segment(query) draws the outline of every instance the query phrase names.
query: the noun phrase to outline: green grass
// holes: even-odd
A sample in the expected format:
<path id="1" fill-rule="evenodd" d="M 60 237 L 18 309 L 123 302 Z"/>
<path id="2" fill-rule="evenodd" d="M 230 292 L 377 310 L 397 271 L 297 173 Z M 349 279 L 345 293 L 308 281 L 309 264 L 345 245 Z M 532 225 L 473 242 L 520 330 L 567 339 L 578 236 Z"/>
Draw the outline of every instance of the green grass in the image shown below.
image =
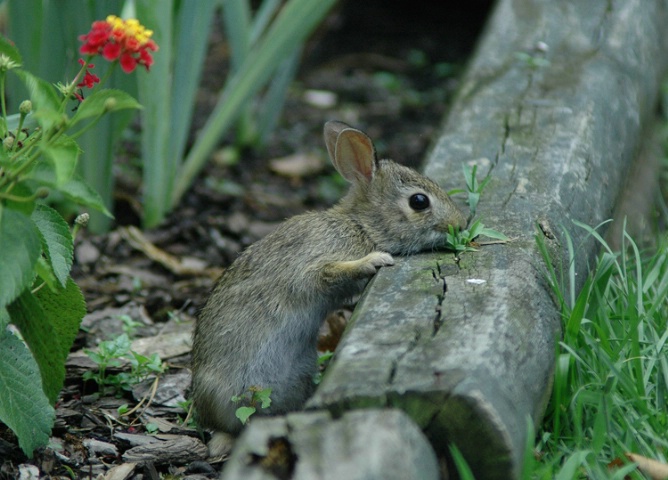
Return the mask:
<path id="1" fill-rule="evenodd" d="M 633 240 L 625 232 L 623 246 L 619 253 L 613 252 L 595 229 L 579 224 L 578 228 L 584 228 L 601 243 L 602 251 L 596 267 L 576 296 L 574 268 L 560 275 L 553 269 L 544 244 L 538 239 L 539 247 L 545 257 L 550 284 L 561 307 L 564 329 L 563 341 L 558 343 L 553 393 L 543 423 L 538 430 L 535 444 L 528 445 L 523 479 L 625 479 L 648 479 L 624 455 L 628 452 L 639 454 L 665 463 L 668 449 L 668 238 L 664 236 L 652 254 L 643 254 Z M 568 235 L 567 242 L 571 266 L 575 261 L 575 249 Z"/>

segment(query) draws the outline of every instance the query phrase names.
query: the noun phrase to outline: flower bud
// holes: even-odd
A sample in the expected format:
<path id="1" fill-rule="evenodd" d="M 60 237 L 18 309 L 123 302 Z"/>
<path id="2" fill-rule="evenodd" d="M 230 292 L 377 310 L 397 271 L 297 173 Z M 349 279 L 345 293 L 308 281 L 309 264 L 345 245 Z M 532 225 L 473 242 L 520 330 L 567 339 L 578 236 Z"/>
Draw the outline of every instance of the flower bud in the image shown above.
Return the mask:
<path id="1" fill-rule="evenodd" d="M 16 68 L 20 66 L 20 64 L 12 60 L 11 59 L 11 58 L 4 54 L 0 54 L 0 71 L 6 72 L 7 71 Z"/>
<path id="2" fill-rule="evenodd" d="M 3 146 L 5 150 L 9 150 L 13 147 L 14 143 L 15 140 L 13 136 L 9 135 L 3 139 Z"/>
<path id="3" fill-rule="evenodd" d="M 32 102 L 29 100 L 25 100 L 20 104 L 19 109 L 19 113 L 24 116 L 28 114 L 32 111 Z"/>
<path id="4" fill-rule="evenodd" d="M 109 97 L 111 98 L 106 99 L 104 103 L 104 108 L 105 112 L 112 111 L 117 105 L 117 99 L 113 97 Z"/>
<path id="5" fill-rule="evenodd" d="M 91 216 L 87 213 L 83 213 L 78 215 L 75 219 L 75 224 L 80 226 L 82 227 L 86 227 L 89 221 L 90 217 Z"/>

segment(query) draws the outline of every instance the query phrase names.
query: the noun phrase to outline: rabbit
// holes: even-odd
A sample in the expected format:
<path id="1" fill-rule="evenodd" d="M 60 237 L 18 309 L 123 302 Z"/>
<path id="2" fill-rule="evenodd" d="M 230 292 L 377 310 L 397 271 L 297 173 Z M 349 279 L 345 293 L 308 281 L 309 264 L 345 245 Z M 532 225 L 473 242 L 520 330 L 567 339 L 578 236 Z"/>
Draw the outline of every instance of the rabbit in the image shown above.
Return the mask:
<path id="1" fill-rule="evenodd" d="M 243 426 L 234 413 L 238 407 L 231 399 L 253 388 L 271 388 L 271 406 L 257 411 L 263 414 L 280 414 L 300 409 L 314 390 L 313 376 L 316 370 L 318 331 L 327 314 L 361 291 L 380 267 L 394 265 L 393 255 L 407 255 L 441 245 L 449 226 L 466 228 L 467 219 L 437 184 L 413 170 L 389 160 L 377 160 L 372 140 L 364 133 L 340 121 L 328 121 L 324 127 L 324 138 L 329 156 L 336 169 L 351 185 L 349 192 L 339 203 L 326 211 L 305 213 L 288 219 L 269 235 L 248 247 L 222 275 L 199 315 L 194 334 L 192 356 L 192 396 L 200 424 L 216 431 L 236 435 Z"/>

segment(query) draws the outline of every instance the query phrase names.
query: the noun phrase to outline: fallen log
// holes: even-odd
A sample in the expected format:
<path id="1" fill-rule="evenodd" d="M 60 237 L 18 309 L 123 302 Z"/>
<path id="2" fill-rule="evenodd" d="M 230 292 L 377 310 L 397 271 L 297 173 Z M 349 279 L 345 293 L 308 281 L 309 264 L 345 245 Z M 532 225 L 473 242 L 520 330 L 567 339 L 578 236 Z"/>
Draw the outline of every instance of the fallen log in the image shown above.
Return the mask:
<path id="1" fill-rule="evenodd" d="M 550 392 L 555 346 L 561 333 L 558 309 L 552 300 L 534 235 L 543 235 L 557 268 L 567 267 L 562 230 L 562 224 L 578 250 L 574 267 L 578 291 L 596 254 L 596 243 L 572 223 L 572 219 L 594 226 L 610 218 L 645 130 L 649 127 L 668 58 L 668 36 L 662 34 L 668 22 L 668 4 L 665 0 L 581 1 L 499 0 L 423 171 L 446 188 L 458 187 L 460 164 L 476 165 L 492 177 L 477 211 L 486 225 L 500 230 L 513 239 L 509 244 L 486 246 L 455 261 L 451 254 L 435 253 L 400 259 L 394 267 L 381 269 L 365 291 L 323 381 L 306 407 L 319 411 L 254 421 L 240 439 L 222 478 L 357 478 L 354 472 L 365 472 L 369 478 L 433 478 L 433 453 L 418 439 L 416 427 L 405 415 L 386 422 L 376 407 L 399 407 L 425 432 L 437 456 L 448 458 L 451 443 L 459 447 L 478 480 L 520 478 L 529 421 L 540 423 Z M 286 470 L 266 469 L 277 452 L 279 462 L 288 458 Z"/>
<path id="2" fill-rule="evenodd" d="M 231 458 L 227 461 L 220 479 L 235 479 L 254 480 L 278 478 L 296 480 L 366 480 L 370 479 L 397 480 L 436 480 L 440 479 L 437 459 L 427 440 L 420 430 L 404 413 L 398 410 L 366 410 L 346 413 L 342 418 L 333 421 L 327 412 L 301 413 L 272 418 L 260 418 L 253 421 L 238 440 Z"/>
<path id="3" fill-rule="evenodd" d="M 382 269 L 367 289 L 336 352 L 336 357 L 307 408 L 329 410 L 336 415 L 352 409 L 387 406 L 402 408 L 425 431 L 438 455 L 447 455 L 450 442 L 458 446 L 478 479 L 519 478 L 526 441 L 527 421 L 540 422 L 550 392 L 555 347 L 560 335 L 560 317 L 543 274 L 544 266 L 533 235 L 544 235 L 559 269 L 567 261 L 560 237 L 563 224 L 578 250 L 574 267 L 579 289 L 597 252 L 595 242 L 582 230 L 573 226 L 572 219 L 594 226 L 610 218 L 645 129 L 650 122 L 668 57 L 668 36 L 662 34 L 668 22 L 668 5 L 663 0 L 575 1 L 500 0 L 496 8 L 437 141 L 423 171 L 448 189 L 459 185 L 461 163 L 477 166 L 492 177 L 477 212 L 486 225 L 501 231 L 513 239 L 509 244 L 486 246 L 454 263 L 452 255 L 436 253 L 403 259 L 395 267 Z"/>

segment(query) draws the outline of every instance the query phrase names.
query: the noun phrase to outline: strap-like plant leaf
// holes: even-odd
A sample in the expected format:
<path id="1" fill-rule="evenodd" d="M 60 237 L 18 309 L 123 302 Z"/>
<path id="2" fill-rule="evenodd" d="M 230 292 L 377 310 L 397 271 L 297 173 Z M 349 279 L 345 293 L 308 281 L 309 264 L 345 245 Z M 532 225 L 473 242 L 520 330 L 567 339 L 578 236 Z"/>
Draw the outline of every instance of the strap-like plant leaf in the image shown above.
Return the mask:
<path id="1" fill-rule="evenodd" d="M 41 234 L 43 242 L 42 247 L 47 258 L 55 275 L 62 287 L 65 287 L 73 261 L 73 243 L 70 231 L 68 226 L 59 213 L 46 205 L 38 204 L 32 214 L 31 218 L 35 223 Z"/>
<path id="2" fill-rule="evenodd" d="M 41 251 L 39 234 L 35 225 L 27 215 L 7 207 L 0 205 L 0 273 L 0 307 L 4 307 L 17 298 L 21 292 L 30 286 L 33 278 L 33 268 Z"/>
<path id="3" fill-rule="evenodd" d="M 18 438 L 20 447 L 28 457 L 32 457 L 32 452 L 38 447 L 46 445 L 55 419 L 55 413 L 43 391 L 39 369 L 33 357 L 24 343 L 13 334 L 3 328 L 0 332 L 0 392 L 0 420 L 13 430 Z"/>

